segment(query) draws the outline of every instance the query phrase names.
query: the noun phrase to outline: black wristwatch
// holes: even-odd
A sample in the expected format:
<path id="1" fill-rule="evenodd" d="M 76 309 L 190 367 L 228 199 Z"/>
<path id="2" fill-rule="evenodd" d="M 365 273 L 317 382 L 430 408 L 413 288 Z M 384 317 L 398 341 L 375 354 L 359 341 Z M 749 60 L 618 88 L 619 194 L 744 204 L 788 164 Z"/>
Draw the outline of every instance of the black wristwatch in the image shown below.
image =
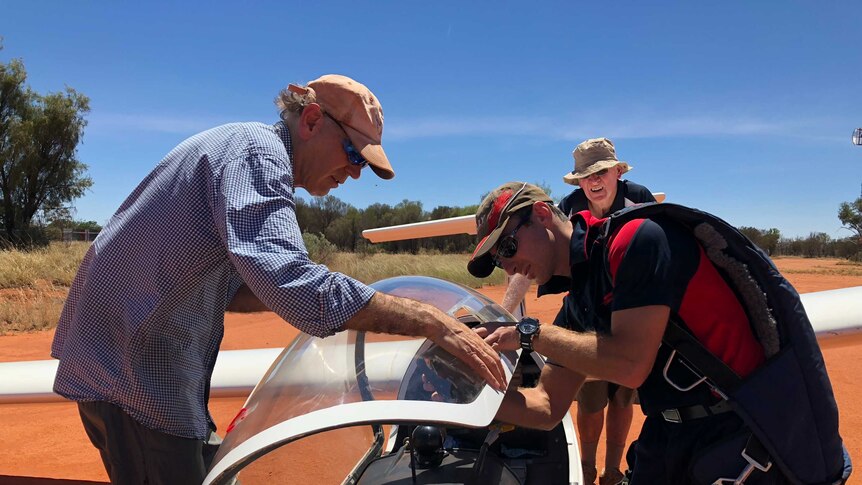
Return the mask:
<path id="1" fill-rule="evenodd" d="M 525 317 L 515 326 L 520 336 L 520 346 L 523 351 L 532 353 L 533 349 L 532 343 L 535 336 L 539 334 L 540 328 L 539 320 L 529 317 Z"/>

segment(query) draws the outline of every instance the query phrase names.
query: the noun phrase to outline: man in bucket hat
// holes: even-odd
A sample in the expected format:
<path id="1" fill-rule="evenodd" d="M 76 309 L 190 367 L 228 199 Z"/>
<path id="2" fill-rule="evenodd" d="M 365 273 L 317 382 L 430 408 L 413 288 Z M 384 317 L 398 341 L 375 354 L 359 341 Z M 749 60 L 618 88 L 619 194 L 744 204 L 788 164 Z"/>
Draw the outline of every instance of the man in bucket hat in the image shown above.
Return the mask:
<path id="1" fill-rule="evenodd" d="M 588 380 L 575 397 L 578 403 L 576 420 L 585 482 L 592 485 L 598 477 L 600 485 L 612 485 L 618 483 L 623 477 L 620 467 L 633 414 L 634 390 L 601 380 Z M 576 146 L 572 154 L 575 162 L 574 170 L 565 174 L 563 178 L 564 182 L 580 187 L 561 200 L 558 206 L 567 216 L 587 209 L 595 217 L 599 218 L 638 203 L 656 202 L 654 196 L 646 187 L 620 178 L 632 168 L 628 163 L 617 159 L 613 143 L 607 138 L 587 139 Z M 516 274 L 511 277 L 501 306 L 512 312 L 524 298 L 531 283 L 529 278 Z M 569 291 L 565 278 L 557 278 L 538 288 L 538 296 Z M 604 468 L 599 476 L 596 460 L 597 446 L 606 422 L 605 457 Z"/>
<path id="2" fill-rule="evenodd" d="M 275 124 L 237 123 L 220 126 L 191 137 L 172 150 L 122 204 L 87 252 L 70 290 L 52 345 L 52 356 L 60 360 L 54 390 L 78 404 L 84 427 L 101 456 L 112 483 L 201 483 L 216 447 L 215 426 L 207 410 L 211 376 L 222 337 L 225 309 L 272 310 L 303 332 L 322 337 L 347 329 L 428 337 L 461 359 L 496 388 L 502 388 L 506 379 L 499 357 L 482 339 L 456 320 L 431 306 L 382 294 L 353 279 L 310 261 L 296 220 L 294 190 L 300 186 L 313 195 L 323 195 L 359 174 L 367 164 L 382 179 L 391 179 L 395 173 L 381 145 L 384 113 L 375 95 L 363 85 L 343 75 L 326 75 L 303 86 L 290 84 L 276 99 L 281 120 Z"/>
<path id="3" fill-rule="evenodd" d="M 517 325 L 476 329 L 498 350 L 536 351 L 549 359 L 535 388 L 510 389 L 496 418 L 504 422 L 550 430 L 562 418 L 587 375 L 638 389 L 642 409 L 647 417 L 632 453 L 632 484 L 740 483 L 753 484 L 789 483 L 782 473 L 810 471 L 816 483 L 841 483 L 850 474 L 849 460 L 842 453 L 834 398 L 813 333 L 796 294 L 766 259 L 754 259 L 755 248 L 736 242 L 744 239 L 733 227 L 715 225 L 716 217 L 680 206 L 647 205 L 607 219 L 594 218 L 588 210 L 567 218 L 538 187 L 516 181 L 498 187 L 485 198 L 476 214 L 479 242 L 467 266 L 473 276 L 486 278 L 497 266 L 511 274 L 525 274 L 542 285 L 555 276 L 569 277 L 570 290 L 553 325 L 539 325 L 527 318 Z M 760 418 L 778 414 L 788 398 L 813 402 L 797 419 L 812 425 L 781 444 L 785 456 L 763 451 L 761 430 L 755 438 L 748 424 L 752 414 L 734 412 L 750 394 L 734 395 L 733 403 L 709 380 L 703 379 L 662 340 L 673 325 L 682 325 L 718 363 L 712 366 L 726 368 L 731 385 L 754 376 L 800 392 L 796 395 L 780 395 L 754 404 Z M 695 237 L 694 227 L 704 231 L 703 222 L 733 233 L 734 239 L 713 238 L 710 242 L 732 250 L 715 257 L 745 263 L 753 271 L 733 285 L 748 283 L 763 296 L 761 284 L 768 286 L 770 301 L 742 300 L 718 270 L 712 256 L 707 257 L 703 240 Z M 794 337 L 781 345 L 797 342 L 798 346 L 776 354 L 800 361 L 769 360 L 750 319 L 761 316 L 774 304 L 783 309 L 771 322 Z M 784 457 L 809 451 L 819 459 L 798 467 Z M 756 373 L 767 365 L 796 372 Z M 637 218 L 647 210 L 655 216 Z M 680 213 L 689 218 L 684 225 Z"/>

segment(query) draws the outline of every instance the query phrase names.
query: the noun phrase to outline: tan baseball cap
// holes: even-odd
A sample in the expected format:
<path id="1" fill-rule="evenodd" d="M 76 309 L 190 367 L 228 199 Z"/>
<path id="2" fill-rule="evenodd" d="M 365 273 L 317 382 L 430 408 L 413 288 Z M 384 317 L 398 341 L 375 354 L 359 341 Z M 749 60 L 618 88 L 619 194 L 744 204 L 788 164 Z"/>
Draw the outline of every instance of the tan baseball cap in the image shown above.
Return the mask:
<path id="1" fill-rule="evenodd" d="M 480 240 L 468 264 L 468 270 L 474 277 L 485 278 L 493 272 L 494 266 L 490 251 L 497 243 L 512 214 L 539 201 L 553 203 L 552 199 L 539 187 L 525 182 L 511 182 L 500 186 L 490 193 L 481 203 L 476 213 L 477 235 Z"/>
<path id="2" fill-rule="evenodd" d="M 563 179 L 565 183 L 578 186 L 580 180 L 589 176 L 601 170 L 611 168 L 617 165 L 621 165 L 623 169 L 624 174 L 633 168 L 627 163 L 617 159 L 613 143 L 608 138 L 596 138 L 586 140 L 578 145 L 573 152 L 573 157 L 575 161 L 575 167 L 573 171 L 564 175 Z"/>
<path id="3" fill-rule="evenodd" d="M 316 101 L 326 113 L 339 123 L 347 134 L 352 144 L 368 162 L 373 171 L 382 179 L 392 179 L 395 173 L 381 145 L 384 118 L 382 107 L 373 93 L 364 85 L 346 76 L 333 74 L 328 74 L 308 83 L 307 88 L 291 84 L 287 89 L 300 94 L 307 94 L 311 90 L 315 95 Z"/>

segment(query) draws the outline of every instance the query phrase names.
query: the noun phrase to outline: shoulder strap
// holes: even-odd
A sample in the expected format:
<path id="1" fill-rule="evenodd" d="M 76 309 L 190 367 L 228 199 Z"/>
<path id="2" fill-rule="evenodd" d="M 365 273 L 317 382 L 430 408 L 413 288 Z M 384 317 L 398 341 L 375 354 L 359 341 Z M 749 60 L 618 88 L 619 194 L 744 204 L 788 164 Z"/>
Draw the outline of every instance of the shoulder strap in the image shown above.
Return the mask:
<path id="1" fill-rule="evenodd" d="M 686 328 L 678 316 L 673 315 L 669 321 L 662 339 L 663 343 L 675 351 L 703 376 L 710 380 L 712 384 L 725 394 L 736 390 L 742 379 L 726 364 L 702 345 Z M 698 211 L 671 204 L 647 203 L 630 207 L 616 212 L 607 219 L 602 228 L 600 235 L 604 251 L 604 265 L 607 277 L 613 281 L 608 262 L 609 240 L 616 230 L 626 223 L 634 219 L 647 218 L 670 214 L 690 216 L 694 214 L 704 214 Z"/>

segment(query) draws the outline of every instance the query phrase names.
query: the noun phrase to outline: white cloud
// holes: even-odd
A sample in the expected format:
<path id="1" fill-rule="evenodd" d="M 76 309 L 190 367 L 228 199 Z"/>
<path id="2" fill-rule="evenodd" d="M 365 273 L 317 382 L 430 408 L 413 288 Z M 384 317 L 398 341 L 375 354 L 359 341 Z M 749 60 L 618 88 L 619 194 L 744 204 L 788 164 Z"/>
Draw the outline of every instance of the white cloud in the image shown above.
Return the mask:
<path id="1" fill-rule="evenodd" d="M 582 116 L 563 119 L 547 117 L 467 117 L 447 119 L 440 118 L 390 119 L 385 129 L 386 137 L 391 140 L 399 140 L 451 136 L 468 136 L 485 135 L 490 136 L 525 135 L 574 141 L 582 140 L 598 133 L 613 139 L 634 138 L 653 138 L 683 136 L 742 136 L 763 135 L 794 136 L 806 138 L 823 137 L 823 126 L 815 126 L 811 119 L 805 121 L 760 119 L 752 117 L 730 117 L 705 115 L 691 116 L 616 115 Z"/>

